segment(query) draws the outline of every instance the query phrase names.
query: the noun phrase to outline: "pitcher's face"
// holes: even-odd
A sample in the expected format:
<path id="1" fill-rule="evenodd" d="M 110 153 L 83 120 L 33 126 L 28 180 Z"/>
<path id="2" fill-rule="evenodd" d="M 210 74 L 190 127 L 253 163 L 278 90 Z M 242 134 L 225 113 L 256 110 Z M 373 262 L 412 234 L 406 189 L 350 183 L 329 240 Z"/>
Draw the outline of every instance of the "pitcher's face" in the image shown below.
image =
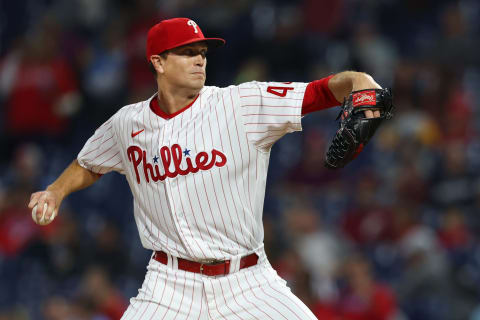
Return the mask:
<path id="1" fill-rule="evenodd" d="M 162 76 L 171 86 L 176 87 L 200 90 L 204 86 L 206 78 L 206 63 L 207 65 L 206 55 L 208 48 L 206 44 L 202 42 L 195 43 L 186 45 L 169 50 L 167 56 L 162 61 L 163 71 Z"/>

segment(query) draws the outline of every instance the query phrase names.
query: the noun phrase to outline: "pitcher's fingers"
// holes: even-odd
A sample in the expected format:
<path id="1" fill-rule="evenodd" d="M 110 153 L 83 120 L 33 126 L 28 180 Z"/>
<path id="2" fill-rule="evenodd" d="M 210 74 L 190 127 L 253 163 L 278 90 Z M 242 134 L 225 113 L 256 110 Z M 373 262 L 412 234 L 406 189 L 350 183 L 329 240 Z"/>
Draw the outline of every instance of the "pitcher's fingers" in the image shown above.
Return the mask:
<path id="1" fill-rule="evenodd" d="M 40 192 L 36 192 L 32 194 L 28 206 L 30 209 L 34 209 L 33 208 L 38 201 L 38 199 L 40 196 Z"/>
<path id="2" fill-rule="evenodd" d="M 56 204 L 54 199 L 50 198 L 49 200 L 48 198 L 46 202 L 48 206 L 44 219 L 46 220 L 49 220 L 53 213 L 53 212 L 56 208 Z"/>
<path id="3" fill-rule="evenodd" d="M 44 195 L 41 197 L 40 197 L 37 204 L 37 208 L 36 213 L 37 221 L 40 221 L 44 215 L 44 209 L 45 209 L 44 205 L 46 204 Z"/>
<path id="4" fill-rule="evenodd" d="M 372 110 L 365 110 L 364 113 L 366 118 L 373 118 L 374 116 Z"/>
<path id="5" fill-rule="evenodd" d="M 376 118 L 380 117 L 380 112 L 381 111 L 377 110 L 373 112 L 373 116 Z"/>

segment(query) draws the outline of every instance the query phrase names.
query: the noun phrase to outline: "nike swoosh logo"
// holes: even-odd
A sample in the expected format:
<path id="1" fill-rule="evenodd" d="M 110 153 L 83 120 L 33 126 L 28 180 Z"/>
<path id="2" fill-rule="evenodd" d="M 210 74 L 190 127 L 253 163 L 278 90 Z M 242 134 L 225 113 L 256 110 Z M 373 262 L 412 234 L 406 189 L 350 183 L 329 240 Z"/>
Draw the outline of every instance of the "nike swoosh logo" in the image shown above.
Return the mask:
<path id="1" fill-rule="evenodd" d="M 136 132 L 132 132 L 131 135 L 132 138 L 141 133 L 145 130 L 143 129 L 141 130 Z"/>

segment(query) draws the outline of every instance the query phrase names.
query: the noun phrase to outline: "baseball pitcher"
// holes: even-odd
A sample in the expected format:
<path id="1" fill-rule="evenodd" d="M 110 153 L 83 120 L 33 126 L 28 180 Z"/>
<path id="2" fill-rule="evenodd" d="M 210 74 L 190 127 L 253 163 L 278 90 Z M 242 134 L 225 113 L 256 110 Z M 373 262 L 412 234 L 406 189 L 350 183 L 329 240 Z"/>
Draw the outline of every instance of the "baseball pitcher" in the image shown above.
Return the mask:
<path id="1" fill-rule="evenodd" d="M 328 168 L 341 168 L 358 154 L 371 137 L 382 120 L 391 116 L 391 93 L 382 89 L 368 74 L 353 72 L 343 72 L 309 83 L 250 82 L 224 88 L 204 85 L 206 77 L 207 50 L 224 45 L 225 41 L 219 38 L 205 38 L 199 26 L 192 19 L 176 18 L 162 21 L 151 28 L 147 35 L 146 58 L 155 74 L 158 91 L 147 100 L 123 107 L 95 131 L 73 162 L 46 190 L 32 194 L 29 205 L 35 223 L 49 224 L 56 216 L 62 201 L 68 194 L 89 186 L 111 170 L 125 175 L 134 197 L 134 217 L 143 246 L 152 252 L 144 282 L 136 297 L 132 298 L 122 319 L 289 319 L 296 320 L 315 319 L 314 315 L 290 290 L 270 265 L 263 248 L 262 214 L 270 149 L 275 142 L 287 133 L 302 130 L 301 119 L 307 113 L 342 104 L 342 118 L 339 129 L 326 155 L 325 164 Z"/>

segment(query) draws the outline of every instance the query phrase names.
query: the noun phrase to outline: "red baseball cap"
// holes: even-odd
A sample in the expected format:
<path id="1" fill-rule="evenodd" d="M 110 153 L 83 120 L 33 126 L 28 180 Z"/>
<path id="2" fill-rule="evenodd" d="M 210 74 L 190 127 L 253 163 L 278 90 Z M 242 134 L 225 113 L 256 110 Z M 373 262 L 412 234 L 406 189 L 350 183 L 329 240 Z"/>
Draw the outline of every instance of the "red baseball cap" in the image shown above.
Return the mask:
<path id="1" fill-rule="evenodd" d="M 205 38 L 200 28 L 193 20 L 186 18 L 174 18 L 172 19 L 164 20 L 152 27 L 149 31 L 147 37 L 147 41 L 146 56 L 148 61 L 150 61 L 150 56 L 159 54 L 167 50 L 191 43 L 205 41 L 209 47 L 219 47 L 225 44 L 225 40 L 220 38 Z"/>

